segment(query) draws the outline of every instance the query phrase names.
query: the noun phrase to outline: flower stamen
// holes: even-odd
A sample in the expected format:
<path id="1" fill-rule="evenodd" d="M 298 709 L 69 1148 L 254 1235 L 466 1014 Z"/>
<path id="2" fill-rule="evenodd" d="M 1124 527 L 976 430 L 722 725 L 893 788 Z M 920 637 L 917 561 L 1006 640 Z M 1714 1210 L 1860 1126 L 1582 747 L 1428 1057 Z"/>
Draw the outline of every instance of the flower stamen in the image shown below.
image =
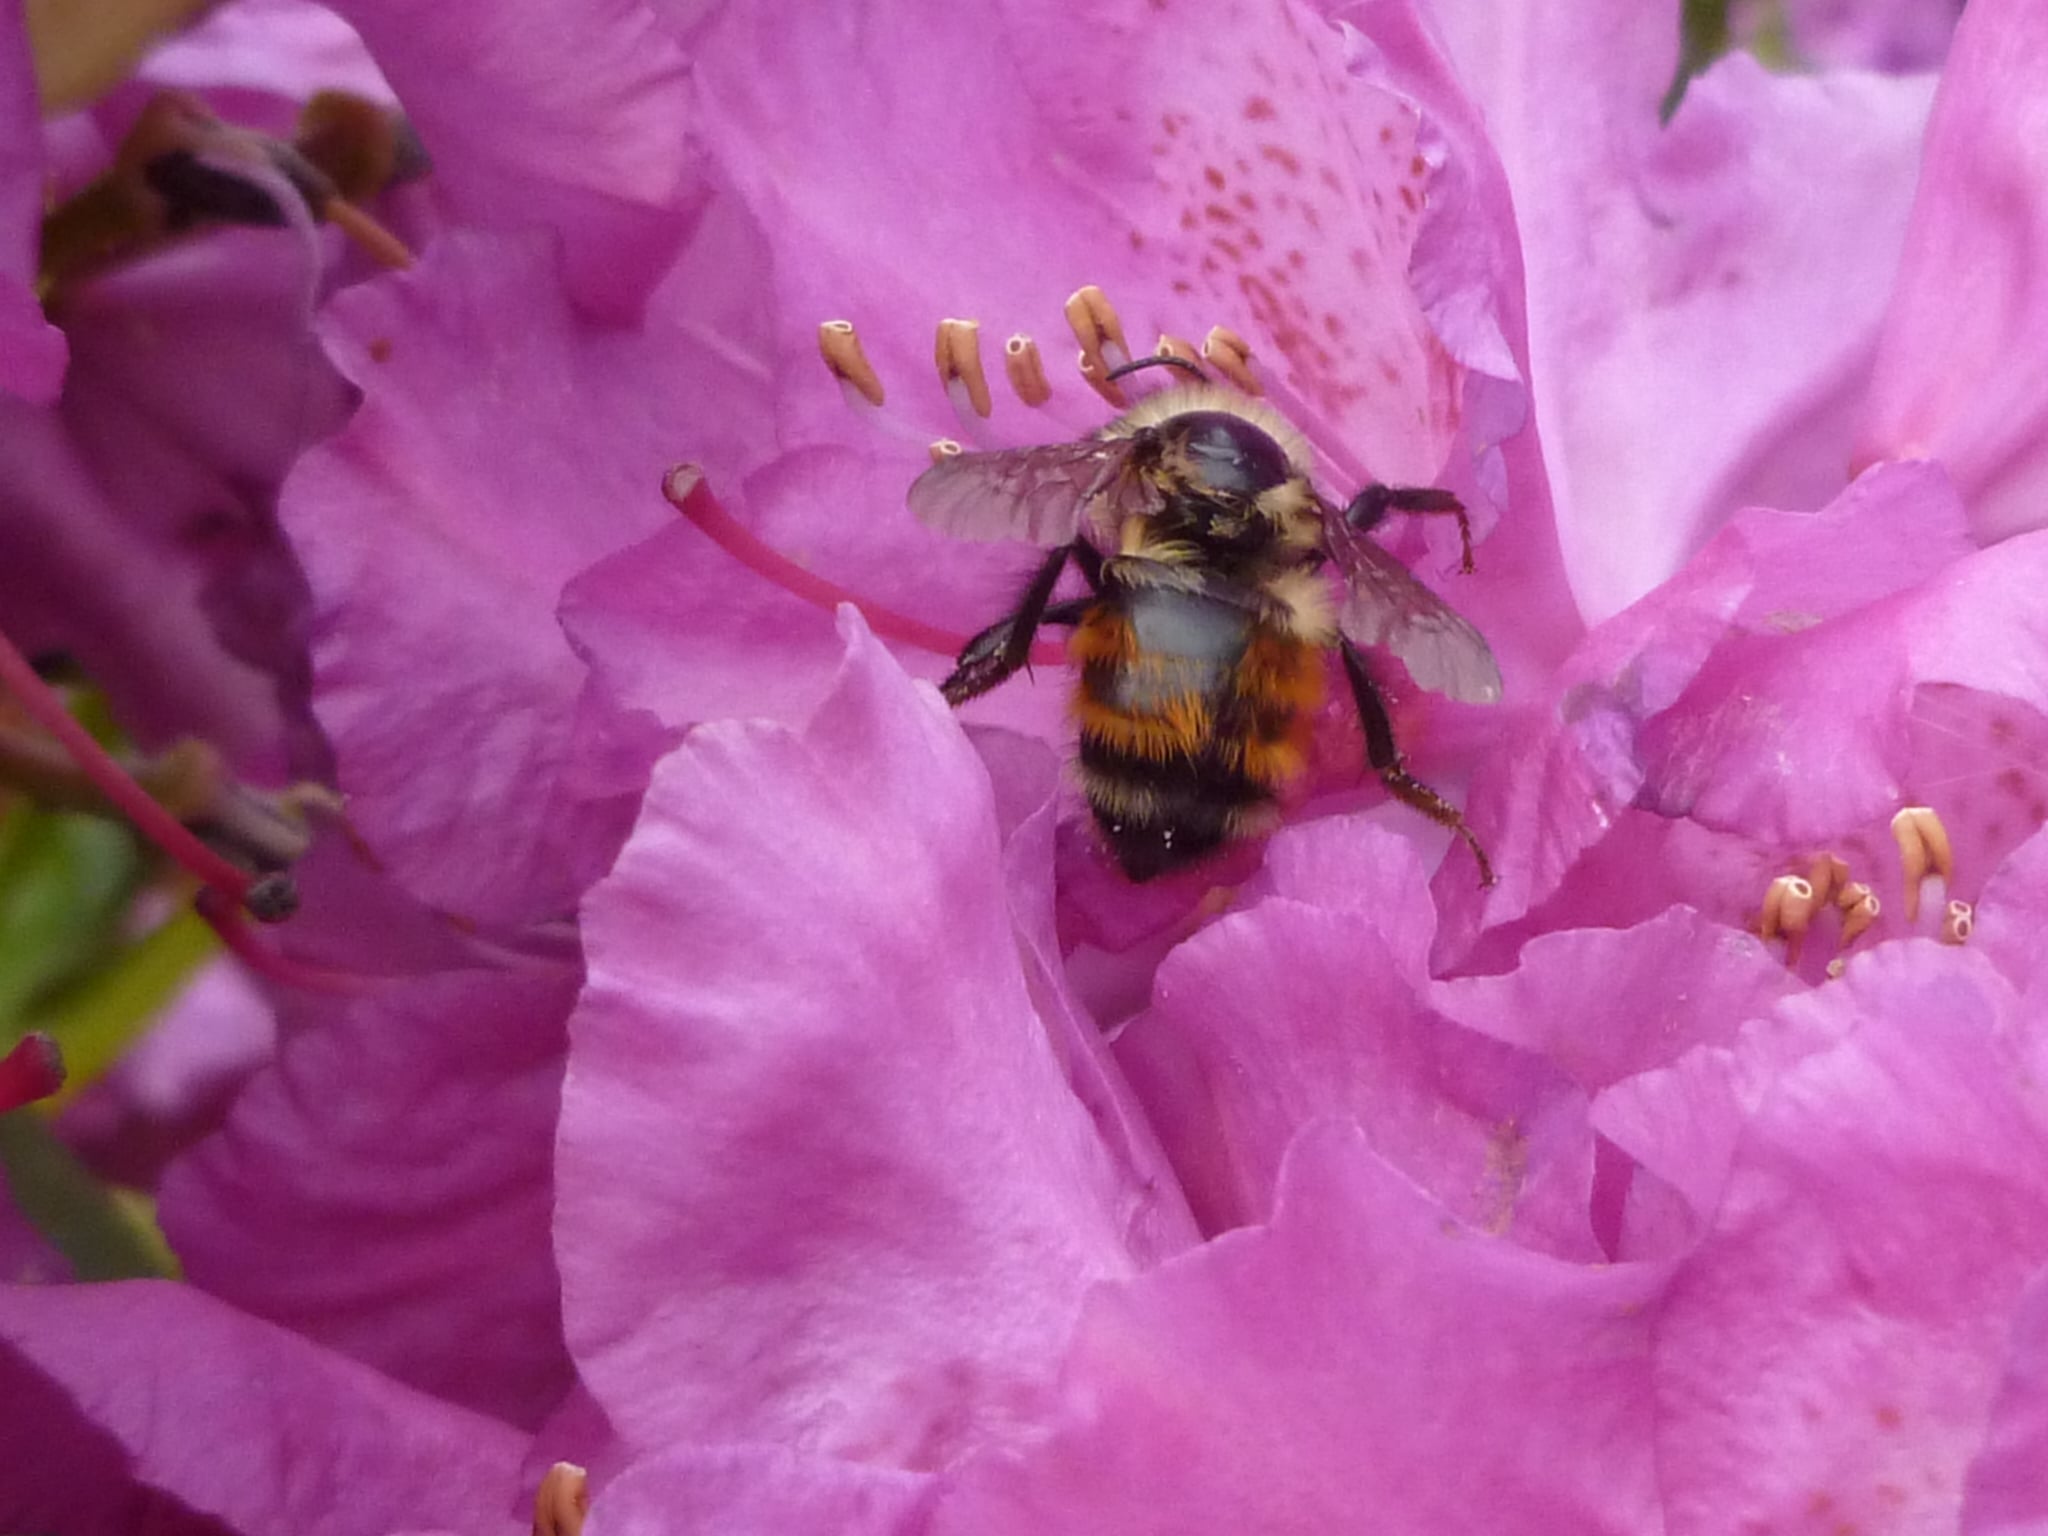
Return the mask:
<path id="1" fill-rule="evenodd" d="M 709 490 L 700 466 L 686 463 L 673 467 L 664 478 L 663 493 L 672 505 L 734 559 L 795 596 L 830 613 L 843 603 L 858 607 L 874 634 L 951 658 L 959 654 L 969 638 L 892 611 L 812 573 L 761 542 L 726 511 Z M 1063 645 L 1043 641 L 1033 644 L 1030 658 L 1033 664 L 1060 665 L 1068 659 Z"/>
<path id="2" fill-rule="evenodd" d="M 885 392 L 881 380 L 866 357 L 852 323 L 845 320 L 828 320 L 819 325 L 820 353 L 827 367 L 840 382 L 851 405 L 856 395 L 869 406 L 879 407 L 885 403 Z"/>
<path id="3" fill-rule="evenodd" d="M 1834 900 L 1842 915 L 1840 946 L 1845 949 L 1852 944 L 1875 923 L 1881 914 L 1881 905 L 1877 896 L 1868 885 L 1860 882 L 1848 881 L 1842 885 Z"/>
<path id="4" fill-rule="evenodd" d="M 1201 358 L 1194 344 L 1183 338 L 1161 333 L 1155 348 L 1155 356 L 1176 358 L 1191 365 L 1200 366 Z"/>
<path id="5" fill-rule="evenodd" d="M 1010 337 L 1004 344 L 1004 364 L 1011 386 L 1022 403 L 1030 407 L 1042 406 L 1050 399 L 1051 391 L 1038 346 L 1032 338 L 1021 332 Z"/>
<path id="6" fill-rule="evenodd" d="M 1131 359 L 1119 316 L 1100 288 L 1091 284 L 1076 290 L 1064 304 L 1064 313 L 1079 346 L 1078 368 L 1085 382 L 1119 411 L 1128 405 L 1127 397 L 1108 374 Z"/>
<path id="7" fill-rule="evenodd" d="M 1201 357 L 1243 394 L 1256 397 L 1263 394 L 1263 389 L 1250 367 L 1251 347 L 1237 333 L 1219 325 L 1212 328 L 1202 344 Z"/>
<path id="8" fill-rule="evenodd" d="M 1781 938 L 1785 939 L 1787 964 L 1796 964 L 1806 933 L 1818 904 L 1813 885 L 1805 878 L 1795 875 L 1782 875 L 1773 880 L 1767 890 L 1763 905 L 1759 929 L 1761 937 L 1768 941 Z"/>
<path id="9" fill-rule="evenodd" d="M 1904 901 L 1906 918 L 1909 923 L 1917 921 L 1922 887 L 1931 874 L 1939 878 L 1945 887 L 1953 878 L 1953 854 L 1949 837 L 1937 813 L 1932 808 L 1917 806 L 1902 808 L 1892 819 L 1891 829 L 1900 851 L 1904 873 Z"/>
<path id="10" fill-rule="evenodd" d="M 1836 902 L 1838 894 L 1845 888 L 1849 880 L 1849 869 L 1845 860 L 1831 852 L 1818 854 L 1811 863 L 1807 877 L 1814 891 L 1816 905 L 1821 906 Z"/>
<path id="11" fill-rule="evenodd" d="M 969 410 L 985 420 L 992 414 L 992 400 L 979 351 L 979 321 L 947 318 L 939 321 L 935 343 L 935 363 L 943 387 L 963 418 Z"/>
<path id="12" fill-rule="evenodd" d="M 958 456 L 965 451 L 958 441 L 947 438 L 932 441 L 927 450 L 934 466 L 946 459 Z"/>
<path id="13" fill-rule="evenodd" d="M 75 718 L 9 638 L 0 633 L 0 687 L 13 695 L 31 719 L 63 747 L 84 777 L 147 839 L 206 887 L 211 887 L 236 906 L 249 905 L 254 878 L 210 847 L 133 779 Z M 261 902 L 266 909 L 255 914 L 264 921 L 277 908 L 275 884 Z M 289 887 L 289 879 L 280 875 L 268 878 Z"/>
<path id="14" fill-rule="evenodd" d="M 532 1528 L 533 1536 L 580 1536 L 587 1518 L 589 1505 L 588 1478 L 585 1468 L 567 1462 L 557 1462 L 545 1473 L 536 1493 Z"/>
<path id="15" fill-rule="evenodd" d="M 1959 900 L 1950 900 L 1946 905 L 1938 937 L 1941 943 L 1958 946 L 1967 943 L 1972 933 L 1974 924 L 1974 908 L 1970 903 Z"/>
<path id="16" fill-rule="evenodd" d="M 195 908 L 228 950 L 253 975 L 287 988 L 328 996 L 364 996 L 378 989 L 382 982 L 376 977 L 309 964 L 286 956 L 263 941 L 242 918 L 240 910 L 228 904 L 211 888 L 201 890 L 194 899 Z M 297 906 L 295 892 L 291 904 Z"/>
<path id="17" fill-rule="evenodd" d="M 64 1084 L 66 1072 L 61 1053 L 55 1042 L 46 1034 L 34 1031 L 24 1036 L 0 1061 L 0 1113 L 56 1094 Z"/>

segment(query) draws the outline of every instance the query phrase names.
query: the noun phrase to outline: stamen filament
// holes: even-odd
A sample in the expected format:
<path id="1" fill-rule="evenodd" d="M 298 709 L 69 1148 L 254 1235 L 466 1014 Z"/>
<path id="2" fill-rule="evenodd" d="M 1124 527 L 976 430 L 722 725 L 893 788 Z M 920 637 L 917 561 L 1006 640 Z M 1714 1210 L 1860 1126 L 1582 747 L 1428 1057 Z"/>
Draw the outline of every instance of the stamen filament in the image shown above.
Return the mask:
<path id="1" fill-rule="evenodd" d="M 203 889 L 195 899 L 195 908 L 220 938 L 224 947 L 255 975 L 284 987 L 331 996 L 362 996 L 377 990 L 379 978 L 304 963 L 285 956 L 262 941 L 243 919 L 240 909 L 224 901 L 215 889 Z"/>
<path id="2" fill-rule="evenodd" d="M 202 884 L 216 890 L 239 907 L 249 899 L 252 877 L 215 852 L 137 785 L 73 716 L 9 638 L 0 632 L 0 687 L 13 694 L 31 718 L 68 751 L 80 770 L 145 837 Z"/>
<path id="3" fill-rule="evenodd" d="M 332 224 L 370 257 L 386 268 L 401 271 L 410 269 L 414 259 L 410 248 L 394 233 L 365 210 L 339 195 L 326 199 L 315 211 L 317 216 Z"/>
<path id="4" fill-rule="evenodd" d="M 50 1036 L 38 1032 L 25 1035 L 0 1062 L 0 1113 L 53 1095 L 63 1086 L 66 1074 L 61 1052 Z"/>
<path id="5" fill-rule="evenodd" d="M 760 541 L 732 517 L 709 491 L 700 467 L 685 463 L 672 469 L 664 479 L 663 492 L 670 503 L 734 559 L 800 598 L 829 613 L 844 603 L 858 608 L 875 634 L 943 656 L 957 657 L 969 638 L 894 612 L 810 572 Z M 1039 641 L 1033 645 L 1030 660 L 1035 665 L 1060 666 L 1068 657 L 1063 645 Z"/>

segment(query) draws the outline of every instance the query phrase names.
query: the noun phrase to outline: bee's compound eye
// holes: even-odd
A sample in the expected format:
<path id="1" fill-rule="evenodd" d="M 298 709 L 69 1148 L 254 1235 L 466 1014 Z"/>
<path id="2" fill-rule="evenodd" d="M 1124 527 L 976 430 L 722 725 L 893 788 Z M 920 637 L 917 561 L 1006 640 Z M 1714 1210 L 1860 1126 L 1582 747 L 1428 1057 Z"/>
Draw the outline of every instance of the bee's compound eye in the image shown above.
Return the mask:
<path id="1" fill-rule="evenodd" d="M 1205 411 L 1181 414 L 1169 424 L 1179 433 L 1193 476 L 1203 487 L 1216 493 L 1250 497 L 1286 482 L 1293 474 L 1292 466 L 1277 440 L 1253 422 L 1225 411 Z"/>

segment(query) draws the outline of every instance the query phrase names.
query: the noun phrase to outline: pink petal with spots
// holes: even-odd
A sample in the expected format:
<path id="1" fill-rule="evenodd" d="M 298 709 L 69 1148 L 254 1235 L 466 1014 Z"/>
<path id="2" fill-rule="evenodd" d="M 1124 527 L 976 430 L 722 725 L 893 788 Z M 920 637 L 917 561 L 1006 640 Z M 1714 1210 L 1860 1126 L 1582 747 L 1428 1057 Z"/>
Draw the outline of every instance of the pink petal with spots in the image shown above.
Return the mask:
<path id="1" fill-rule="evenodd" d="M 1325 1126 L 1307 1133 L 1289 1156 L 1272 1225 L 1229 1235 L 1141 1279 L 1100 1290 L 1087 1309 L 1066 1363 L 1064 1402 L 1048 1438 L 1024 1450 L 978 1458 L 947 1480 L 930 1525 L 933 1536 L 1111 1529 L 1127 1535 L 1360 1530 L 1623 1533 L 1657 1529 L 1657 1477 L 1650 1449 L 1649 1312 L 1660 1274 L 1643 1266 L 1581 1267 L 1530 1253 L 1467 1228 L 1375 1156 L 1358 1133 Z"/>
<path id="2" fill-rule="evenodd" d="M 273 1326 L 255 1321 L 190 1288 L 156 1281 L 94 1286 L 12 1288 L 0 1297 L 0 1342 L 67 1396 L 126 1451 L 141 1500 L 153 1489 L 239 1533 L 313 1536 L 434 1526 L 504 1536 L 526 1527 L 509 1517 L 521 1437 L 505 1425 L 419 1394 Z M 104 1498 L 103 1469 L 84 1462 L 72 1468 L 81 1495 Z"/>
<path id="3" fill-rule="evenodd" d="M 1884 947 L 1816 997 L 1846 1031 L 1839 1043 L 1792 1065 L 1768 1089 L 1747 1126 L 1712 1229 L 1675 1283 L 1657 1327 L 1658 1461 L 1673 1535 L 1768 1526 L 1795 1528 L 1816 1517 L 1864 1529 L 1955 1530 L 1967 1471 L 1991 1421 L 2009 1329 L 2027 1283 L 2048 1257 L 2048 1127 L 2031 1086 L 2012 995 L 1986 962 L 1965 952 L 1922 944 Z"/>
<path id="4" fill-rule="evenodd" d="M 1488 4 L 1444 4 L 1437 12 L 1468 90 L 1485 107 L 1512 188 L 1528 276 L 1531 374 L 1567 566 L 1582 610 L 1594 622 L 1614 614 L 1671 576 L 1729 514 L 1752 500 L 1810 509 L 1842 486 L 1854 429 L 1844 406 L 1862 391 L 1904 232 L 1911 171 L 1930 92 L 1924 82 L 1848 75 L 1821 80 L 1771 75 L 1738 53 L 1693 82 L 1673 123 L 1660 130 L 1656 109 L 1676 62 L 1677 29 L 1668 10 L 1620 3 L 1547 10 L 1524 26 L 1504 26 Z"/>
<path id="5" fill-rule="evenodd" d="M 849 612 L 841 678 L 804 731 L 753 722 L 705 724 L 657 768 L 641 819 L 614 869 L 582 909 L 591 978 L 575 1014 L 558 1154 L 556 1235 L 569 1337 L 583 1377 L 621 1437 L 643 1450 L 695 1439 L 768 1438 L 797 1450 L 926 1468 L 1028 1423 L 1086 1286 L 1135 1267 L 1123 1233 L 1152 1202 L 1111 1161 L 1073 1093 L 1021 972 L 986 773 L 937 696 L 908 682 Z"/>
<path id="6" fill-rule="evenodd" d="M 1238 16 L 1162 28 L 1136 3 L 1090 13 L 1087 48 L 1075 48 L 1071 19 L 1018 8 L 998 22 L 901 5 L 869 4 L 830 27 L 796 24 L 778 8 L 727 8 L 697 41 L 706 141 L 777 243 L 801 242 L 808 259 L 773 268 L 783 356 L 812 355 L 820 320 L 852 319 L 891 394 L 883 420 L 915 445 L 963 432 L 932 370 L 931 336 L 942 316 L 977 318 L 999 412 L 986 430 L 998 441 L 1060 440 L 1100 423 L 1109 411 L 1076 377 L 1062 303 L 1082 284 L 1099 283 L 1119 310 L 1130 349 L 1146 352 L 1163 330 L 1199 341 L 1218 323 L 1244 334 L 1259 361 L 1349 449 L 1388 477 L 1426 480 L 1441 466 L 1456 406 L 1451 373 L 1403 278 L 1418 205 L 1411 115 L 1346 74 L 1338 34 L 1287 0 L 1263 0 Z M 836 387 L 816 365 L 783 419 L 795 442 L 844 440 L 850 428 Z M 1053 384 L 1053 403 L 1034 413 L 1011 399 L 996 349 L 1018 331 L 1037 339 Z M 856 131 L 820 137 L 788 102 L 846 99 Z M 919 253 L 913 266 L 898 259 L 905 240 Z"/>
<path id="7" fill-rule="evenodd" d="M 2035 276 L 2048 234 L 2048 15 L 2024 1 L 1992 0 L 1971 6 L 1960 23 L 1929 127 L 1909 232 L 1860 439 L 1866 457 L 1938 457 L 1949 467 L 1970 506 L 1973 528 L 1988 539 L 2042 526 L 2048 467 L 2041 450 L 2048 417 L 2048 299 Z"/>
<path id="8" fill-rule="evenodd" d="M 648 407 L 637 337 L 595 331 L 566 311 L 539 247 L 452 234 L 412 273 L 342 293 L 328 308 L 328 344 L 365 399 L 345 432 L 304 459 L 286 488 L 280 515 L 313 588 L 314 707 L 333 744 L 352 822 L 395 875 L 428 900 L 488 923 L 518 922 L 559 915 L 607 858 L 620 830 L 613 807 L 570 799 L 559 786 L 584 673 L 553 619 L 563 585 L 576 571 L 667 521 L 658 490 L 673 431 Z"/>
<path id="9" fill-rule="evenodd" d="M 613 320 L 632 318 L 673 260 L 686 229 L 688 205 L 701 195 L 687 143 L 688 69 L 675 43 L 641 0 L 575 4 L 560 0 L 458 0 L 425 8 L 398 0 L 346 0 L 334 8 L 363 36 L 435 165 L 435 179 L 464 223 L 507 232 L 542 227 L 560 238 L 565 281 L 580 308 Z M 573 47 L 575 68 L 564 69 L 564 47 Z"/>

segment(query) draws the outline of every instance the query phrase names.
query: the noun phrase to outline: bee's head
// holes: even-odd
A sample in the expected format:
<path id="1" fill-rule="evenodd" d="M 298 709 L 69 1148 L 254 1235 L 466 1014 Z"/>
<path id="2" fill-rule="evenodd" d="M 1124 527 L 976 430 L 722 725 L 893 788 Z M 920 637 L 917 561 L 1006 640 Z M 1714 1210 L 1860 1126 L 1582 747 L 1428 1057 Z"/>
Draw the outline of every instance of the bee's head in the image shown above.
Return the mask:
<path id="1" fill-rule="evenodd" d="M 1273 436 L 1247 417 L 1221 410 L 1200 410 L 1181 413 L 1160 424 L 1161 437 L 1182 457 L 1192 489 L 1248 501 L 1287 482 L 1296 474 L 1287 452 Z"/>

